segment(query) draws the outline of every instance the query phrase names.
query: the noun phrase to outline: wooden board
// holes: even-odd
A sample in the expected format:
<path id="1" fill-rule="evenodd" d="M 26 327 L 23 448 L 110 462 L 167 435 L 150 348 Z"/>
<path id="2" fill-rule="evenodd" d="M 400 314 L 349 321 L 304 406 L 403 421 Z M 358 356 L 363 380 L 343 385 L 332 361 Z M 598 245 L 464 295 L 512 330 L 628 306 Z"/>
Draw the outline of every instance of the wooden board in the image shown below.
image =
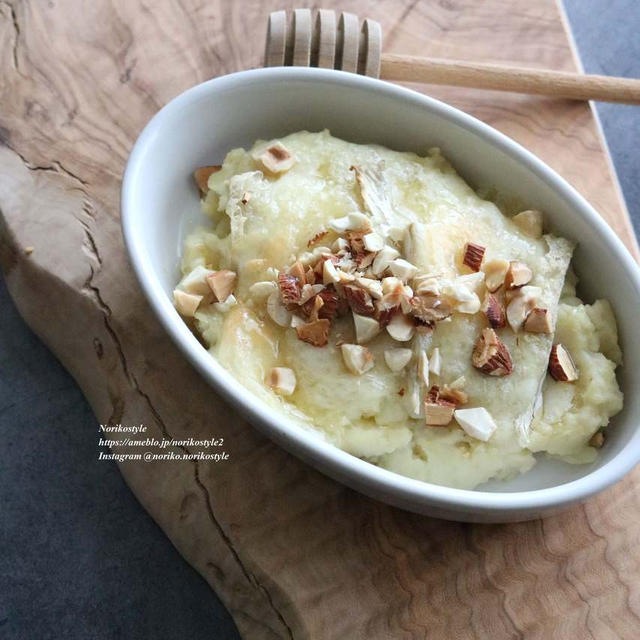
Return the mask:
<path id="1" fill-rule="evenodd" d="M 361 496 L 329 480 L 269 443 L 225 405 L 178 354 L 142 299 L 126 259 L 118 222 L 120 181 L 127 155 L 139 131 L 158 108 L 187 87 L 216 75 L 261 64 L 266 15 L 286 4 L 278 0 L 254 3 L 157 1 L 151 4 L 99 1 L 90 3 L 58 2 L 0 2 L 0 63 L 2 71 L 0 125 L 0 262 L 11 292 L 24 318 L 76 377 L 101 423 L 147 424 L 146 436 L 223 437 L 231 460 L 217 464 L 199 461 L 123 462 L 120 469 L 136 495 L 181 552 L 221 596 L 245 638 L 588 638 L 637 637 L 640 626 L 640 470 L 587 504 L 546 520 L 512 525 L 478 526 L 447 522 L 409 514 Z M 529 64 L 558 69 L 576 68 L 559 11 L 552 1 L 346 2 L 339 7 L 382 22 L 387 51 Z M 637 256 L 637 248 L 593 114 L 587 104 L 465 90 L 421 88 L 469 111 L 527 146 L 579 188 Z"/>

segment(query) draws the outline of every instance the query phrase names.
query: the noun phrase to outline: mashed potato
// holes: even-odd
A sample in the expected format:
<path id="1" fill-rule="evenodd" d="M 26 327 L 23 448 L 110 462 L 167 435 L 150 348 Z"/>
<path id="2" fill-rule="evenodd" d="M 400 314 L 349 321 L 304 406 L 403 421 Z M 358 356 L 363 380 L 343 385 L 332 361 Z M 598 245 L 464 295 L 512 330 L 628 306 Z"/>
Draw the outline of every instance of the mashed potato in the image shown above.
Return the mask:
<path id="1" fill-rule="evenodd" d="M 321 133 L 300 132 L 281 139 L 282 157 L 263 159 L 267 143 L 257 142 L 252 150 L 231 150 L 219 171 L 211 173 L 202 206 L 211 219 L 211 227 L 197 230 L 185 240 L 176 304 L 184 315 L 195 317 L 195 326 L 213 355 L 255 394 L 346 451 L 401 474 L 447 486 L 472 488 L 488 480 L 507 478 L 526 471 L 535 464 L 534 452 L 543 452 L 573 463 L 589 462 L 597 454 L 589 439 L 623 406 L 614 370 L 621 362 L 614 316 L 606 300 L 587 305 L 576 298 L 571 274 L 565 279 L 574 246 L 564 239 L 541 233 L 536 211 L 511 219 L 490 202 L 477 196 L 436 149 L 424 157 L 371 145 L 354 145 Z M 491 269 L 504 265 L 523 265 L 526 282 L 510 290 L 506 282 L 493 293 L 509 324 L 495 324 L 494 335 L 511 360 L 496 372 L 494 360 L 480 369 L 478 343 L 488 326 L 487 304 Z M 348 295 L 350 308 L 319 321 L 331 305 L 309 310 L 324 285 L 345 305 L 343 286 L 354 288 L 353 273 L 367 276 L 359 287 L 394 287 L 405 296 L 386 316 L 384 303 L 394 295 L 377 289 L 367 298 L 376 310 L 361 315 Z M 308 272 L 295 281 L 299 297 L 302 280 L 312 296 L 306 306 L 281 303 L 276 282 L 296 265 Z M 577 381 L 560 381 L 546 374 L 552 344 L 564 344 L 578 369 Z M 447 316 L 426 323 L 411 304 L 422 296 L 450 308 Z M 233 294 L 220 299 L 203 283 L 215 273 L 231 274 Z M 329 333 L 320 347 L 299 338 L 301 324 Z M 267 384 L 275 368 L 293 380 L 293 389 Z M 391 263 L 378 275 L 373 274 L 383 243 L 391 252 Z M 546 330 L 535 330 L 528 317 L 537 308 Z M 479 267 L 467 255 L 469 243 L 482 249 Z M 331 280 L 334 270 L 323 263 L 331 253 L 342 281 Z M 356 364 L 350 361 L 344 345 L 355 345 Z M 410 331 L 410 338 L 398 337 L 396 331 Z M 361 340 L 363 333 L 373 328 L 373 335 Z M 448 422 L 436 426 L 442 412 Z M 365 232 L 353 231 L 364 223 Z M 482 414 L 464 411 L 481 408 Z"/>

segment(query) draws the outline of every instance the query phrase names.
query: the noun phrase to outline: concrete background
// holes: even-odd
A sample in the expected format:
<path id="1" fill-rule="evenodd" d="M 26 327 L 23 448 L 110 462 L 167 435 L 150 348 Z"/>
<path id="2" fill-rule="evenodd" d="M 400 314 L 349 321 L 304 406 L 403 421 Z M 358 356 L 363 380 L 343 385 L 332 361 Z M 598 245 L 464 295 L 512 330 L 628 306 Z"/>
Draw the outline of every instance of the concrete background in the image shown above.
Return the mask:
<path id="1" fill-rule="evenodd" d="M 0 637 L 10 639 L 138 639 L 172 640 L 181 638 L 226 640 L 239 637 L 227 612 L 200 576 L 180 556 L 127 488 L 114 462 L 97 461 L 97 422 L 73 380 L 21 320 L 0 278 L 0 573 Z M 566 0 L 565 4 L 584 66 L 587 72 L 640 77 L 640 3 L 636 0 Z M 640 228 L 640 107 L 601 104 L 597 108 L 637 233 Z"/>

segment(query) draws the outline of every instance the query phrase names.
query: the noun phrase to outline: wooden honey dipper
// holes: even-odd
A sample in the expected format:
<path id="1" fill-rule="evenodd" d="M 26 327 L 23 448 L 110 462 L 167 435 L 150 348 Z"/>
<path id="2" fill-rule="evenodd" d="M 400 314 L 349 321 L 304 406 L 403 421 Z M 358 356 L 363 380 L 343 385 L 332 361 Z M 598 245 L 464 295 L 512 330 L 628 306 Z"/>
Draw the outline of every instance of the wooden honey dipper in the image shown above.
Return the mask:
<path id="1" fill-rule="evenodd" d="M 382 53 L 382 34 L 379 22 L 365 18 L 361 29 L 356 15 L 342 11 L 338 23 L 334 11 L 319 9 L 313 22 L 311 9 L 295 9 L 289 25 L 285 11 L 277 11 L 270 14 L 268 26 L 264 66 L 310 66 L 343 70 L 386 80 L 449 85 L 543 95 L 580 100 L 595 100 L 635 104 L 640 104 L 640 80 L 635 79 L 527 68 L 414 56 Z"/>

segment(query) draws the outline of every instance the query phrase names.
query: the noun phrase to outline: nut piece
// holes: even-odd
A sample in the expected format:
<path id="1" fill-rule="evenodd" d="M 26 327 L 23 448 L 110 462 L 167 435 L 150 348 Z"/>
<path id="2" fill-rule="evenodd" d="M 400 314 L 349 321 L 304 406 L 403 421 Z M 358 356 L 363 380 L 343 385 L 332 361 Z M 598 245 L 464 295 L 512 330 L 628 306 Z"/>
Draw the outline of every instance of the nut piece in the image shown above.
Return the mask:
<path id="1" fill-rule="evenodd" d="M 249 294 L 253 299 L 258 300 L 262 300 L 277 290 L 277 286 L 275 282 L 271 281 L 260 281 L 255 283 L 249 287 Z"/>
<path id="2" fill-rule="evenodd" d="M 512 218 L 513 222 L 519 227 L 522 232 L 531 237 L 537 239 L 542 238 L 543 228 L 543 213 L 537 210 L 527 210 L 519 213 Z"/>
<path id="3" fill-rule="evenodd" d="M 395 313 L 387 325 L 386 330 L 393 339 L 401 342 L 405 342 L 411 339 L 415 332 L 415 326 L 412 320 L 403 314 L 401 313 Z"/>
<path id="4" fill-rule="evenodd" d="M 208 189 L 208 180 L 211 175 L 221 170 L 221 165 L 215 165 L 213 166 L 206 166 L 198 168 L 194 172 L 194 179 L 200 191 L 203 195 L 207 193 Z"/>
<path id="5" fill-rule="evenodd" d="M 203 298 L 203 296 L 194 294 L 187 293 L 176 288 L 173 292 L 174 304 L 175 307 L 180 314 L 187 317 L 193 317 L 199 305 Z"/>
<path id="6" fill-rule="evenodd" d="M 207 276 L 211 275 L 215 272 L 201 265 L 197 265 L 193 270 L 183 277 L 178 286 L 182 290 L 188 293 L 205 296 L 210 296 L 211 290 L 206 280 Z"/>
<path id="7" fill-rule="evenodd" d="M 401 258 L 397 258 L 389 263 L 389 269 L 394 276 L 405 282 L 406 282 L 415 276 L 418 270 L 416 266 Z"/>
<path id="8" fill-rule="evenodd" d="M 376 252 L 382 250 L 384 246 L 384 238 L 376 232 L 370 232 L 372 233 L 365 234 L 362 239 L 363 240 L 364 248 L 368 251 L 372 252 Z"/>
<path id="9" fill-rule="evenodd" d="M 325 346 L 328 342 L 328 337 L 330 326 L 330 321 L 326 319 L 318 319 L 295 328 L 299 339 L 312 345 L 318 347 Z"/>
<path id="10" fill-rule="evenodd" d="M 441 373 L 441 368 L 442 360 L 439 348 L 435 347 L 432 351 L 429 360 L 429 371 L 434 374 L 439 376 Z"/>
<path id="11" fill-rule="evenodd" d="M 224 302 L 233 291 L 237 276 L 235 272 L 228 270 L 219 270 L 207 276 L 206 281 L 218 302 Z"/>
<path id="12" fill-rule="evenodd" d="M 603 431 L 597 431 L 590 439 L 588 443 L 590 447 L 591 446 L 597 449 L 601 448 L 604 444 L 605 438 Z"/>
<path id="13" fill-rule="evenodd" d="M 270 387 L 277 393 L 281 395 L 288 396 L 292 394 L 296 387 L 296 379 L 294 371 L 292 369 L 284 367 L 274 367 L 269 372 L 265 380 L 266 384 Z"/>
<path id="14" fill-rule="evenodd" d="M 425 418 L 425 422 L 427 426 L 445 426 L 450 423 L 454 415 L 455 409 L 455 405 L 444 400 L 440 400 L 437 402 L 432 402 L 428 399 L 424 402 Z"/>
<path id="15" fill-rule="evenodd" d="M 452 314 L 452 307 L 447 301 L 437 296 L 429 295 L 423 295 L 419 296 L 415 296 L 410 300 L 411 306 L 411 313 L 422 321 L 428 323 L 432 323 L 446 319 Z"/>
<path id="16" fill-rule="evenodd" d="M 253 156 L 255 160 L 259 161 L 266 170 L 272 173 L 281 173 L 289 170 L 295 164 L 296 159 L 281 142 L 277 141 L 268 146 L 258 154 Z"/>
<path id="17" fill-rule="evenodd" d="M 422 351 L 418 357 L 417 367 L 418 377 L 423 384 L 428 388 L 429 384 L 429 360 L 426 352 Z"/>
<path id="18" fill-rule="evenodd" d="M 305 268 L 301 261 L 297 260 L 287 271 L 288 275 L 292 276 L 298 279 L 302 285 L 306 284 L 306 279 Z"/>
<path id="19" fill-rule="evenodd" d="M 363 344 L 368 342 L 380 332 L 380 324 L 376 319 L 362 315 L 352 313 L 354 322 L 357 344 Z"/>
<path id="20" fill-rule="evenodd" d="M 522 326 L 525 320 L 532 309 L 536 307 L 536 302 L 538 297 L 541 293 L 541 288 L 533 286 L 525 286 L 513 292 L 516 293 L 507 306 L 506 313 L 507 320 L 513 331 L 517 333 Z"/>
<path id="21" fill-rule="evenodd" d="M 508 350 L 506 346 L 499 338 L 494 330 L 490 328 L 484 328 L 475 345 L 472 356 L 472 365 L 485 373 L 492 376 L 502 377 L 510 374 L 513 370 L 513 364 Z"/>
<path id="22" fill-rule="evenodd" d="M 505 289 L 509 290 L 521 287 L 527 284 L 532 278 L 533 274 L 530 268 L 525 263 L 517 261 L 511 261 L 507 270 L 504 281 Z"/>
<path id="23" fill-rule="evenodd" d="M 457 406 L 460 405 L 468 403 L 468 397 L 467 393 L 460 389 L 454 386 L 448 385 L 444 385 L 440 391 L 440 398 L 451 402 Z"/>
<path id="24" fill-rule="evenodd" d="M 457 409 L 454 413 L 454 418 L 465 432 L 472 437 L 485 442 L 488 441 L 495 431 L 497 426 L 490 413 L 483 407 L 466 409 Z"/>
<path id="25" fill-rule="evenodd" d="M 506 324 L 506 318 L 504 309 L 497 297 L 490 293 L 487 293 L 483 302 L 482 311 L 484 312 L 491 327 L 495 329 L 504 327 Z"/>
<path id="26" fill-rule="evenodd" d="M 531 310 L 526 318 L 524 325 L 524 330 L 528 332 L 535 333 L 549 334 L 552 333 L 551 320 L 548 309 L 536 307 Z"/>
<path id="27" fill-rule="evenodd" d="M 573 382 L 578 379 L 578 372 L 574 362 L 568 350 L 561 344 L 559 343 L 552 346 L 549 362 L 549 373 L 556 381 Z"/>
<path id="28" fill-rule="evenodd" d="M 478 272 L 481 266 L 486 248 L 484 246 L 469 242 L 465 246 L 464 250 L 463 263 L 473 271 Z"/>
<path id="29" fill-rule="evenodd" d="M 302 299 L 302 294 L 300 280 L 295 276 L 280 272 L 278 276 L 278 284 L 281 297 L 283 304 L 287 305 L 296 304 L 300 304 Z"/>
<path id="30" fill-rule="evenodd" d="M 334 219 L 329 222 L 329 226 L 338 233 L 343 233 L 347 231 L 358 231 L 368 233 L 371 229 L 371 220 L 366 214 L 359 212 L 352 212 L 346 216 Z"/>
<path id="31" fill-rule="evenodd" d="M 282 327 L 289 327 L 291 320 L 291 314 L 282 303 L 280 297 L 278 290 L 276 290 L 271 293 L 267 299 L 267 313 L 275 323 Z"/>
<path id="32" fill-rule="evenodd" d="M 354 313 L 362 315 L 367 315 L 372 316 L 375 312 L 375 307 L 371 297 L 368 292 L 358 286 L 350 285 L 345 285 L 343 289 L 347 302 Z"/>
<path id="33" fill-rule="evenodd" d="M 507 271 L 509 268 L 509 264 L 506 260 L 498 259 L 494 259 L 485 264 L 484 270 L 485 276 L 485 284 L 488 291 L 492 293 L 498 290 L 504 282 Z"/>
<path id="34" fill-rule="evenodd" d="M 396 373 L 400 371 L 408 364 L 411 359 L 412 355 L 411 349 L 403 348 L 385 349 L 384 354 L 385 361 L 390 370 Z"/>
<path id="35" fill-rule="evenodd" d="M 389 246 L 384 246 L 376 255 L 372 264 L 372 271 L 374 276 L 381 276 L 389 266 L 392 261 L 399 257 L 399 252 L 395 249 Z"/>
<path id="36" fill-rule="evenodd" d="M 341 344 L 341 351 L 345 365 L 348 370 L 355 375 L 360 375 L 372 368 L 374 364 L 373 354 L 365 347 L 359 345 L 349 344 Z"/>

